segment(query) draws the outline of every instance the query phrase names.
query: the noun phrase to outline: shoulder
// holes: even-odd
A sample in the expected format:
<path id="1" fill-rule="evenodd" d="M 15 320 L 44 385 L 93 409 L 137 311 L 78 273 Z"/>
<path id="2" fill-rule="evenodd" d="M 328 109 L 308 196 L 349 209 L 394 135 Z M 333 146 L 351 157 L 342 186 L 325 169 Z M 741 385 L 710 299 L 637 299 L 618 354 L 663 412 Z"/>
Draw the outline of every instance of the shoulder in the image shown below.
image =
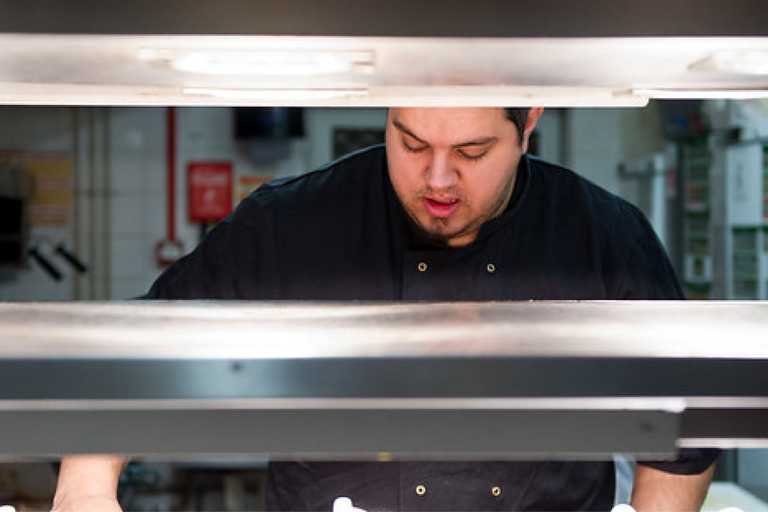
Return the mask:
<path id="1" fill-rule="evenodd" d="M 361 191 L 370 186 L 377 167 L 385 157 L 383 148 L 372 147 L 349 155 L 302 176 L 278 180 L 260 187 L 241 202 L 234 213 L 218 224 L 194 250 L 163 273 L 157 280 L 146 298 L 215 298 L 219 299 L 272 298 L 277 297 L 279 269 L 285 258 L 313 258 L 321 248 L 329 246 L 325 242 L 361 216 L 349 214 L 350 199 L 362 196 Z"/>
<path id="2" fill-rule="evenodd" d="M 599 266 L 606 281 L 609 298 L 678 298 L 682 296 L 676 276 L 663 247 L 652 227 L 641 210 L 632 204 L 568 169 L 531 158 L 529 162 L 531 175 L 531 194 L 533 213 L 547 219 L 547 226 L 558 234 L 558 239 L 576 240 L 576 245 L 589 247 L 590 254 L 599 261 Z"/>
<path id="3" fill-rule="evenodd" d="M 532 179 L 541 193 L 553 196 L 552 199 L 558 199 L 566 205 L 576 204 L 589 206 L 599 210 L 616 211 L 631 205 L 621 198 L 568 168 L 541 160 L 534 157 L 528 157 Z"/>
<path id="4" fill-rule="evenodd" d="M 534 157 L 528 157 L 532 184 L 532 193 L 537 200 L 557 210 L 559 215 L 570 218 L 577 218 L 582 221 L 589 221 L 592 226 L 612 231 L 622 224 L 629 230 L 654 233 L 641 211 L 629 202 L 573 171 L 565 167 L 547 162 Z"/>
<path id="5" fill-rule="evenodd" d="M 379 185 L 383 183 L 383 177 L 386 171 L 386 153 L 383 145 L 376 145 L 356 151 L 303 175 L 275 180 L 260 187 L 241 202 L 232 220 L 236 224 L 249 225 L 262 219 L 265 212 L 279 211 L 282 216 L 291 216 L 339 211 L 359 198 L 366 196 Z"/>

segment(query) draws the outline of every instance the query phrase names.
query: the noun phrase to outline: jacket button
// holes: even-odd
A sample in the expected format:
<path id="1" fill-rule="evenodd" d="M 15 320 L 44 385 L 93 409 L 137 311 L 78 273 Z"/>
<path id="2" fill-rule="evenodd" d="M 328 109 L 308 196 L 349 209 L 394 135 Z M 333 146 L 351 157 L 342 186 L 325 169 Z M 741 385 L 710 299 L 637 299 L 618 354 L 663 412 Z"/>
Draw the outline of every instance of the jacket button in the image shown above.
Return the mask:
<path id="1" fill-rule="evenodd" d="M 497 497 L 501 496 L 502 492 L 502 490 L 499 486 L 495 486 L 491 488 L 491 495 L 495 497 Z"/>
<path id="2" fill-rule="evenodd" d="M 426 272 L 428 268 L 428 266 L 426 262 L 419 262 L 417 266 L 418 271 L 421 272 Z"/>
<path id="3" fill-rule="evenodd" d="M 423 496 L 425 495 L 427 491 L 425 486 L 420 484 L 416 486 L 415 491 L 418 496 Z"/>
<path id="4" fill-rule="evenodd" d="M 490 273 L 494 273 L 496 270 L 496 268 L 494 264 L 492 263 L 488 263 L 486 267 L 487 272 Z"/>

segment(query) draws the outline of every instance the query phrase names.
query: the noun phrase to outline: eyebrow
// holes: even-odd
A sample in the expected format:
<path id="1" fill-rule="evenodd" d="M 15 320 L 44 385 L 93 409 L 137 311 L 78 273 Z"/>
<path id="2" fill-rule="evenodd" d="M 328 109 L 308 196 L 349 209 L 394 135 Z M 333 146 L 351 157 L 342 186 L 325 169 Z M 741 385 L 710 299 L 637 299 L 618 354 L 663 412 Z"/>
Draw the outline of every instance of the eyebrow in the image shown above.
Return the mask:
<path id="1" fill-rule="evenodd" d="M 428 144 L 428 143 L 416 135 L 410 130 L 406 127 L 398 120 L 393 120 L 393 125 L 399 130 L 404 133 L 405 133 L 420 142 L 424 144 Z"/>
<path id="2" fill-rule="evenodd" d="M 483 137 L 466 141 L 452 146 L 455 148 L 459 148 L 471 146 L 484 146 L 496 142 L 499 138 L 491 136 L 492 137 Z M 429 143 L 425 141 L 416 135 L 399 121 L 400 120 L 393 120 L 393 124 L 397 129 L 424 144 L 428 145 Z"/>
<path id="3" fill-rule="evenodd" d="M 499 139 L 496 137 L 481 137 L 483 138 L 474 139 L 469 141 L 454 145 L 453 147 L 458 148 L 470 146 L 484 146 L 495 142 Z"/>

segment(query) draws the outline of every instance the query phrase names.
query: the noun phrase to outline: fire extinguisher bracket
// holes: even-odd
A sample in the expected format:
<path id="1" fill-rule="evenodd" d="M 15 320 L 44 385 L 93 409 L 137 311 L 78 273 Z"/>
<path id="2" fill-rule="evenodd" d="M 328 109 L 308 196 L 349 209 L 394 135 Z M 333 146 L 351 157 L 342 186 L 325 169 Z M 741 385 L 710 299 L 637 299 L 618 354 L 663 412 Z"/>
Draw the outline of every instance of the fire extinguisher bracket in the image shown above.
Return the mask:
<path id="1" fill-rule="evenodd" d="M 155 246 L 155 257 L 157 264 L 161 267 L 166 267 L 172 264 L 184 255 L 184 247 L 182 242 L 178 240 L 173 240 L 165 239 L 157 242 Z"/>

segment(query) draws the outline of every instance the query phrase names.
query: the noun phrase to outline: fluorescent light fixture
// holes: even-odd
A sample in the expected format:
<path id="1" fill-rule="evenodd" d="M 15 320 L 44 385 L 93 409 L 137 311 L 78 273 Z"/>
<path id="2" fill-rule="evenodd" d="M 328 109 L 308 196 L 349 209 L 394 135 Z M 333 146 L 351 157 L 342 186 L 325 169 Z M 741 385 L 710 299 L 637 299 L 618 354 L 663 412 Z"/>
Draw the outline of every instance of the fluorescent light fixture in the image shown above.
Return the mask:
<path id="1" fill-rule="evenodd" d="M 696 62 L 688 68 L 693 71 L 706 71 L 756 75 L 768 75 L 768 51 L 764 50 L 736 50 L 732 51 L 719 51 L 704 59 Z"/>
<path id="2" fill-rule="evenodd" d="M 70 105 L 199 106 L 203 105 L 234 106 L 240 105 L 259 106 L 388 107 L 496 107 L 500 106 L 589 107 L 644 107 L 649 98 L 632 94 L 631 89 L 618 90 L 603 88 L 573 87 L 457 86 L 367 86 L 361 83 L 332 81 L 314 86 L 290 87 L 290 81 L 283 80 L 270 84 L 247 85 L 243 79 L 243 85 L 233 87 L 226 84 L 193 84 L 159 87 L 120 85 L 76 84 L 72 83 L 44 84 L 9 82 L 0 82 L 0 104 L 19 105 Z"/>
<path id="3" fill-rule="evenodd" d="M 641 88 L 632 90 L 633 94 L 644 97 L 649 97 L 655 99 L 739 99 L 743 100 L 754 99 L 764 99 L 768 98 L 768 86 L 764 89 L 663 89 L 647 89 Z"/>
<path id="4" fill-rule="evenodd" d="M 215 75 L 305 76 L 344 74 L 371 74 L 374 68 L 374 56 L 372 51 L 338 51 L 325 50 L 321 51 L 303 50 L 197 50 L 182 52 L 178 50 L 169 50 L 150 48 L 142 48 L 138 53 L 139 60 L 165 62 L 178 71 L 193 73 Z"/>
<path id="5" fill-rule="evenodd" d="M 353 97 L 362 97 L 368 95 L 368 89 L 356 89 L 232 89 L 218 88 L 185 87 L 182 92 L 186 95 L 206 96 L 231 100 L 238 100 L 259 102 L 264 101 L 288 101 L 288 102 L 337 99 Z"/>
<path id="6" fill-rule="evenodd" d="M 370 87 L 370 101 L 386 106 L 419 107 L 439 107 L 443 106 L 464 107 L 486 107 L 513 106 L 517 107 L 538 106 L 555 108 L 570 107 L 645 107 L 649 98 L 634 94 L 628 89 L 616 89 L 599 87 L 520 86 L 510 85 L 494 86 L 443 86 L 392 86 Z"/>

